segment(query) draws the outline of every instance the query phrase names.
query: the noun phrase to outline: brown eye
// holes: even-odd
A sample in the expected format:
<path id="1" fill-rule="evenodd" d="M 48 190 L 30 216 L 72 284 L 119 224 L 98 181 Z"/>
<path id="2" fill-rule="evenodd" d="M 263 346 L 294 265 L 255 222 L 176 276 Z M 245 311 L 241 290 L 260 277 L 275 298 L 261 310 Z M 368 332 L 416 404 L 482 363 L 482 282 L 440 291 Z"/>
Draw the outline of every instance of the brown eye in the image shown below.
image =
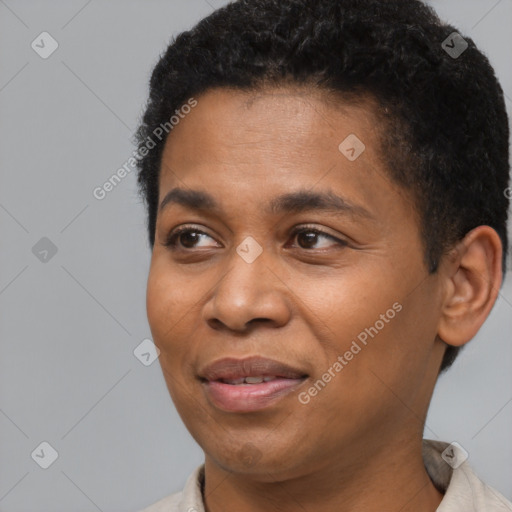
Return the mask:
<path id="1" fill-rule="evenodd" d="M 297 234 L 297 240 L 302 248 L 311 248 L 311 246 L 315 244 L 319 235 L 319 234 L 314 232 L 308 231 L 302 231 Z"/>
<path id="2" fill-rule="evenodd" d="M 187 231 L 180 233 L 178 237 L 179 240 L 183 246 L 189 248 L 193 248 L 194 244 L 198 241 L 201 235 L 197 232 L 191 231 Z"/>
<path id="3" fill-rule="evenodd" d="M 179 250 L 180 248 L 189 249 L 194 249 L 197 245 L 204 237 L 212 239 L 208 234 L 196 228 L 188 227 L 181 227 L 171 232 L 164 243 L 165 246 L 173 250 Z"/>
<path id="4" fill-rule="evenodd" d="M 297 238 L 299 248 L 304 249 L 315 249 L 315 246 L 322 238 L 330 240 L 334 242 L 334 245 L 341 246 L 347 246 L 347 243 L 335 237 L 316 228 L 303 227 L 295 230 L 292 234 L 293 238 Z M 332 243 L 322 247 L 316 247 L 318 249 L 324 249 L 333 245 Z"/>

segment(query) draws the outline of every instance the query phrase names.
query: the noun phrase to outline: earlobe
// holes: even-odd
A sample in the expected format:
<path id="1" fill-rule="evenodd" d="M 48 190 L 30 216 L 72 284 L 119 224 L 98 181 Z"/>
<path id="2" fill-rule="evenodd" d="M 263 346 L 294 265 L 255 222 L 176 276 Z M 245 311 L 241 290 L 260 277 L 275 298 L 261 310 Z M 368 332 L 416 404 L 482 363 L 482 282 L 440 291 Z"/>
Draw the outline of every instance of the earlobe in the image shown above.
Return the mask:
<path id="1" fill-rule="evenodd" d="M 454 251 L 454 258 L 445 263 L 443 270 L 446 279 L 445 296 L 442 308 L 438 331 L 438 335 L 445 343 L 455 346 L 462 346 L 474 337 L 489 314 L 497 298 L 502 280 L 502 246 L 500 237 L 494 229 L 489 226 L 479 226 L 468 233 Z"/>

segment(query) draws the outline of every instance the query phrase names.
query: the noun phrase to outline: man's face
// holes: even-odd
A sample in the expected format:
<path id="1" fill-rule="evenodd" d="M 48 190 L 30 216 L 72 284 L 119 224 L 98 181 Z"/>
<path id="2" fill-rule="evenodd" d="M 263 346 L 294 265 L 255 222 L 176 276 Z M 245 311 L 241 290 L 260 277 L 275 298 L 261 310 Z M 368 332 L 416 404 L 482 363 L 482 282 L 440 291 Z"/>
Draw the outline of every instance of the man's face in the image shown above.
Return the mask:
<path id="1" fill-rule="evenodd" d="M 176 194 L 157 215 L 156 235 L 147 287 L 147 313 L 154 341 L 160 350 L 160 362 L 170 394 L 187 428 L 206 453 L 207 459 L 230 471 L 258 474 L 261 479 L 299 475 L 344 459 L 355 461 L 410 434 L 419 435 L 443 352 L 440 340 L 435 342 L 441 301 L 440 282 L 425 267 L 418 220 L 410 195 L 392 182 L 380 161 L 379 132 L 369 107 L 345 105 L 336 109 L 318 94 L 306 89 L 283 88 L 250 93 L 217 88 L 197 98 L 198 103 L 169 134 L 163 156 L 160 181 L 159 204 L 173 188 L 189 194 Z M 198 208 L 189 202 L 193 190 L 209 196 L 211 200 Z M 312 196 L 340 197 L 337 207 L 323 207 Z M 172 236 L 178 227 L 189 227 L 188 233 Z M 174 246 L 164 246 L 169 236 Z"/>

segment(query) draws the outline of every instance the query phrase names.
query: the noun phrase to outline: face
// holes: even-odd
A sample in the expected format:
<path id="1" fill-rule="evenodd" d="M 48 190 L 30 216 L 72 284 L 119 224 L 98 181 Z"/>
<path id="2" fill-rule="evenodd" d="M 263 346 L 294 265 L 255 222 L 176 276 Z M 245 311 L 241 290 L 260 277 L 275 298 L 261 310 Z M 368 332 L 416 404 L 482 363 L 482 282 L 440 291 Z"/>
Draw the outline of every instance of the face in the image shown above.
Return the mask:
<path id="1" fill-rule="evenodd" d="M 329 101 L 325 93 L 290 87 L 249 92 L 214 89 L 197 98 L 197 105 L 174 128 L 165 144 L 159 186 L 159 203 L 165 202 L 158 214 L 147 292 L 147 313 L 154 341 L 161 351 L 159 359 L 170 394 L 185 425 L 205 452 L 207 460 L 226 470 L 274 478 L 297 476 L 345 460 L 357 461 L 361 454 L 393 443 L 411 433 L 421 434 L 421 420 L 426 411 L 443 352 L 436 333 L 442 297 L 437 276 L 429 276 L 423 258 L 424 252 L 411 196 L 390 180 L 380 158 L 379 133 L 369 102 L 356 106 Z"/>

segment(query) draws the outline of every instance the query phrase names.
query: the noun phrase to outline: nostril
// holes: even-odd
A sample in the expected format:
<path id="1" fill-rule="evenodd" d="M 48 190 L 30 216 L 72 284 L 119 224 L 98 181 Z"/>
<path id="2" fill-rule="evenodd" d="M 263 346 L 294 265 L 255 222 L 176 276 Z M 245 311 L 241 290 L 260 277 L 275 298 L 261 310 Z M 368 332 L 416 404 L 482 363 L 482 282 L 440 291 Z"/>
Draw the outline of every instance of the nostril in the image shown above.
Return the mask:
<path id="1" fill-rule="evenodd" d="M 220 329 L 222 326 L 223 325 L 221 321 L 216 318 L 212 318 L 214 319 L 209 319 L 207 322 L 209 326 L 216 330 L 220 330 Z"/>

